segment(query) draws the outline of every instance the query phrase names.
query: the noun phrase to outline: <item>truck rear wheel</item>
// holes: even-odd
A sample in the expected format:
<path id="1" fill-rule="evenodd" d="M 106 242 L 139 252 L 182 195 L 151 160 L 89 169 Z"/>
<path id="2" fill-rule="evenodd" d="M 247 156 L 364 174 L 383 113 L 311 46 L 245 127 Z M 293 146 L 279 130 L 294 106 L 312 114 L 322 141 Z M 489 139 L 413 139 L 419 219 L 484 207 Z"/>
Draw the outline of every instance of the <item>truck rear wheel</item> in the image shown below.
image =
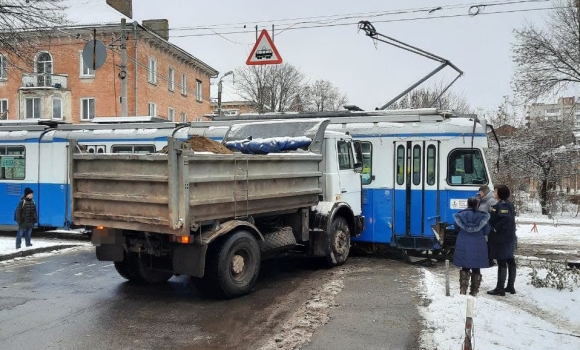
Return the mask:
<path id="1" fill-rule="evenodd" d="M 151 264 L 151 256 L 144 254 L 140 255 L 132 252 L 133 253 L 125 253 L 125 259 L 121 262 L 115 262 L 114 264 L 117 271 L 121 276 L 132 282 L 139 283 L 158 283 L 165 282 L 170 279 L 173 275 L 172 273 L 153 270 L 150 268 Z"/>
<path id="2" fill-rule="evenodd" d="M 326 262 L 329 267 L 339 266 L 345 263 L 350 250 L 350 229 L 346 220 L 342 217 L 335 217 L 331 225 L 330 230 L 328 233 L 328 244 Z"/>
<path id="3" fill-rule="evenodd" d="M 234 297 L 249 293 L 253 287 L 257 279 L 259 271 L 261 258 L 260 248 L 257 241 L 253 235 L 246 231 L 237 231 L 237 232 L 215 243 L 213 248 L 210 244 L 210 249 L 204 278 L 199 281 L 200 290 L 205 293 L 213 291 L 221 296 L 228 298 Z"/>

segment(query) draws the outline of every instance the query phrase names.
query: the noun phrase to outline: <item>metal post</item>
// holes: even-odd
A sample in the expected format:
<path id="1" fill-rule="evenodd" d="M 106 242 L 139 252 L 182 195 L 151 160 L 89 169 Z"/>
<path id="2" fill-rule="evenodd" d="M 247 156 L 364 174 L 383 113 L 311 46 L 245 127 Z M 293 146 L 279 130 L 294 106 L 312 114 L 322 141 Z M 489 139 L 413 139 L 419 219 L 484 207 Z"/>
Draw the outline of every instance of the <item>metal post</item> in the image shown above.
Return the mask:
<path id="1" fill-rule="evenodd" d="M 121 117 L 128 117 L 127 91 L 127 82 L 126 78 L 127 74 L 127 58 L 126 35 L 126 20 L 124 17 L 121 21 L 121 58 L 120 71 L 119 75 L 121 82 Z"/>
<path id="2" fill-rule="evenodd" d="M 220 79 L 218 83 L 218 105 L 217 112 L 218 116 L 221 116 L 222 114 L 221 106 L 222 94 L 222 79 Z"/>
<path id="3" fill-rule="evenodd" d="M 447 258 L 445 261 L 445 284 L 446 296 L 450 296 L 450 287 L 449 268 L 449 261 Z"/>
<path id="4" fill-rule="evenodd" d="M 473 298 L 468 298 L 467 303 L 466 317 L 465 326 L 465 337 L 463 346 L 463 350 L 473 350 L 473 344 L 472 340 L 473 336 L 473 310 L 474 302 Z"/>

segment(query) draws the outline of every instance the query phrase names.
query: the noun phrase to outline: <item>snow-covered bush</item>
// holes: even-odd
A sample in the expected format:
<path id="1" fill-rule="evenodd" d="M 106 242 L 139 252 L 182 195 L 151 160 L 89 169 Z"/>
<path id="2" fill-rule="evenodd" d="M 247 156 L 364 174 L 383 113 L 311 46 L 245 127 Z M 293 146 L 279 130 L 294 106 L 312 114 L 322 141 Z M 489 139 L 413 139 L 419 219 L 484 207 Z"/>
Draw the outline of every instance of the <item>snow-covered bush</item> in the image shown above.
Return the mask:
<path id="1" fill-rule="evenodd" d="M 539 266 L 530 265 L 532 271 L 530 274 L 531 279 L 530 284 L 537 288 L 555 288 L 561 291 L 567 289 L 572 292 L 575 287 L 580 287 L 580 270 L 574 267 L 569 268 L 567 262 L 563 262 L 550 260 L 540 262 Z"/>

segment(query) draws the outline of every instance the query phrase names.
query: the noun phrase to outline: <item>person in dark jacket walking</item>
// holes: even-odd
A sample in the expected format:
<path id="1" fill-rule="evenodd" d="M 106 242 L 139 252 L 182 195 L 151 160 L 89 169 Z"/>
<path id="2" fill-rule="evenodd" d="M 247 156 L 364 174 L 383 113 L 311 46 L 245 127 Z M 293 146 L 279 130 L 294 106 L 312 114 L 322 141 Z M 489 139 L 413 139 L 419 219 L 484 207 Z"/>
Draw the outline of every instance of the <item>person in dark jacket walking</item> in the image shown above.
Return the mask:
<path id="1" fill-rule="evenodd" d="M 35 203 L 33 199 L 33 190 L 28 187 L 26 187 L 22 197 L 15 210 L 14 219 L 18 224 L 19 227 L 16 238 L 16 249 L 20 249 L 22 236 L 24 235 L 25 241 L 27 247 L 32 246 L 31 239 L 32 228 L 37 223 L 38 219 L 37 211 Z"/>
<path id="2" fill-rule="evenodd" d="M 459 231 L 455 247 L 454 260 L 454 265 L 461 268 L 460 273 L 460 294 L 465 295 L 471 278 L 470 296 L 477 296 L 482 278 L 480 269 L 489 267 L 488 251 L 487 247 L 486 236 L 489 232 L 490 228 L 488 221 L 490 217 L 488 213 L 478 210 L 479 200 L 476 196 L 468 199 L 468 208 L 460 211 L 454 214 L 454 219 Z"/>
<path id="3" fill-rule="evenodd" d="M 495 289 L 486 292 L 491 295 L 496 295 L 505 296 L 505 291 L 512 294 L 516 293 L 514 286 L 516 275 L 516 265 L 514 255 L 516 240 L 515 209 L 512 204 L 508 199 L 510 196 L 510 191 L 508 187 L 504 185 L 500 185 L 495 188 L 495 196 L 498 201 L 498 203 L 492 207 L 491 216 L 489 222 L 492 230 L 489 236 L 489 241 L 491 248 L 491 257 L 497 260 L 498 266 L 498 281 Z M 505 287 L 506 276 L 508 278 L 507 287 Z"/>

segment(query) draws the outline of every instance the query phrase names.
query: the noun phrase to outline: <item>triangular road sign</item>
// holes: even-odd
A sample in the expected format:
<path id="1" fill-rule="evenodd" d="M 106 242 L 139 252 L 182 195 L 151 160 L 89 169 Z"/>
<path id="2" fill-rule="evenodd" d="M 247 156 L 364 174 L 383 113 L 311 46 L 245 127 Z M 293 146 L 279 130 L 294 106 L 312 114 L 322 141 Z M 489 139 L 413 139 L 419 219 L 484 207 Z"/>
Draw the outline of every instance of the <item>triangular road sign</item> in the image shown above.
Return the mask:
<path id="1" fill-rule="evenodd" d="M 263 29 L 258 38 L 255 45 L 252 50 L 246 62 L 247 65 L 259 65 L 274 64 L 278 64 L 282 63 L 282 58 L 278 52 L 273 42 L 266 29 Z"/>

